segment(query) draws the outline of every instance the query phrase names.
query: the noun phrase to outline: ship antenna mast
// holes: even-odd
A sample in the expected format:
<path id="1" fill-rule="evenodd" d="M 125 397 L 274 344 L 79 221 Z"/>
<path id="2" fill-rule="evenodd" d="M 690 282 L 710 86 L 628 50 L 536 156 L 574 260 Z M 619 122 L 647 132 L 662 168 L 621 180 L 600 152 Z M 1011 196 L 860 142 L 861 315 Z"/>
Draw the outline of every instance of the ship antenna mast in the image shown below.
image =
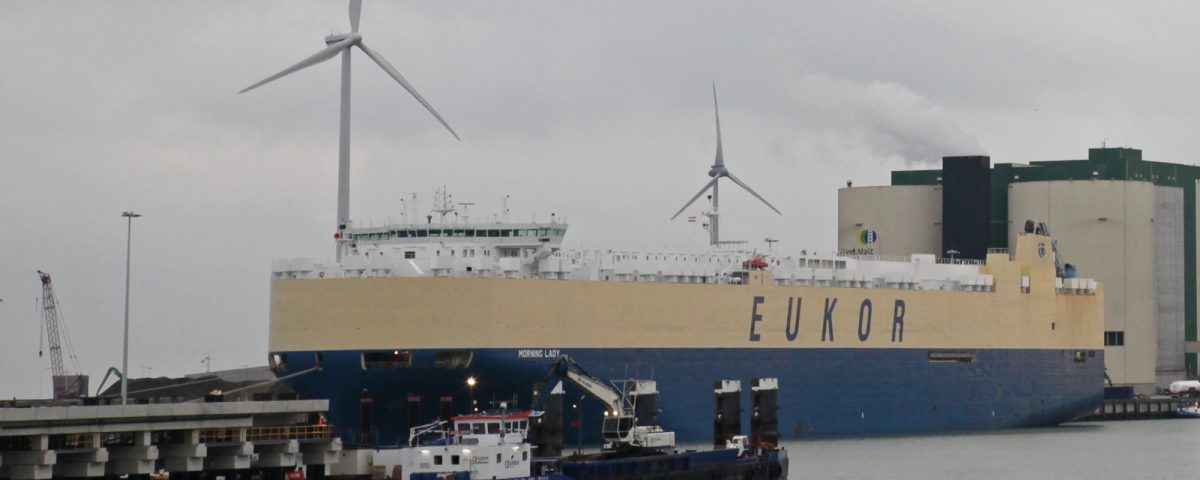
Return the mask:
<path id="1" fill-rule="evenodd" d="M 432 212 L 439 214 L 441 223 L 445 223 L 445 219 L 446 215 L 454 211 L 453 203 L 451 200 L 451 196 L 448 192 L 444 184 L 442 188 L 435 193 L 435 204 Z"/>
<path id="2" fill-rule="evenodd" d="M 469 224 L 470 222 L 469 211 L 469 207 L 476 204 L 472 202 L 459 202 L 458 205 L 462 207 L 462 212 L 461 216 L 463 224 Z"/>
<path id="3" fill-rule="evenodd" d="M 502 223 L 509 223 L 509 214 L 508 201 L 511 196 L 506 194 L 502 199 Z"/>
<path id="4" fill-rule="evenodd" d="M 779 240 L 777 239 L 771 238 L 769 237 L 764 240 L 768 245 L 768 255 L 773 255 L 773 244 L 779 242 Z"/>

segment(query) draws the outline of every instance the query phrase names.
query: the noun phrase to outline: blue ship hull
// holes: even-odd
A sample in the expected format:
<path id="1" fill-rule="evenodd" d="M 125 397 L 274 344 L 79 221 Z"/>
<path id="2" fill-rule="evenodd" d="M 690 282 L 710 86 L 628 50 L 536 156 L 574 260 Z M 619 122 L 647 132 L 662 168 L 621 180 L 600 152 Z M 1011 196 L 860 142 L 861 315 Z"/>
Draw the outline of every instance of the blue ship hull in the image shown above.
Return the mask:
<path id="1" fill-rule="evenodd" d="M 516 399 L 518 407 L 528 408 L 533 383 L 544 375 L 555 354 L 568 354 L 594 375 L 604 379 L 651 378 L 658 382 L 660 423 L 682 442 L 709 442 L 712 438 L 714 380 L 742 380 L 742 429 L 749 432 L 750 379 L 772 376 L 779 379 L 779 429 L 783 439 L 851 435 L 974 430 L 1051 426 L 1076 419 L 1098 408 L 1102 401 L 1104 370 L 1103 350 L 996 349 L 954 350 L 973 353 L 969 361 L 934 361 L 932 354 L 943 350 L 866 348 L 784 349 L 574 349 L 559 351 L 507 349 L 475 349 L 467 368 L 435 368 L 436 350 L 412 350 L 409 367 L 391 370 L 364 370 L 359 351 L 320 351 L 320 368 L 285 380 L 304 398 L 330 399 L 329 419 L 346 442 L 389 446 L 406 442 L 410 420 L 423 424 L 439 415 L 443 398 L 452 402 L 454 414 L 469 412 L 472 399 L 481 409 Z M 599 428 L 603 406 L 569 387 L 564 402 L 564 443 L 600 444 Z M 287 367 L 280 377 L 316 367 L 318 352 L 274 352 L 287 355 Z M 465 381 L 471 375 L 479 381 L 472 390 Z"/>

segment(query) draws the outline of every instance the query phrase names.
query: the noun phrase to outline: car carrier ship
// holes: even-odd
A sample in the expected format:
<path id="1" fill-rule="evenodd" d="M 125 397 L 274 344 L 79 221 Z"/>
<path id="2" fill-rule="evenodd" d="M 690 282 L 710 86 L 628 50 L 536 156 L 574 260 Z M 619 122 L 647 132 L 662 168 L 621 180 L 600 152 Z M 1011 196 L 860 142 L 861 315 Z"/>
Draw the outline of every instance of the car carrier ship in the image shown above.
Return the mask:
<path id="1" fill-rule="evenodd" d="M 429 213 L 410 211 L 403 221 L 377 226 L 355 225 L 349 217 L 350 51 L 360 49 L 403 87 L 457 139 L 449 125 L 383 57 L 365 46 L 359 28 L 362 0 L 349 1 L 350 33 L 328 35 L 325 49 L 241 91 L 245 92 L 340 55 L 342 63 L 336 253 L 333 261 L 296 258 L 275 261 L 272 268 L 269 343 L 272 368 L 304 397 L 330 399 L 330 417 L 343 439 L 371 445 L 401 445 L 409 428 L 474 410 L 530 383 L 558 357 L 568 355 L 605 379 L 648 376 L 674 394 L 661 402 L 661 422 L 684 442 L 710 438 L 708 395 L 717 381 L 777 377 L 783 437 L 1042 426 L 1068 421 L 1091 411 L 1101 403 L 1104 373 L 1102 287 L 1092 280 L 1059 277 L 1051 238 L 1032 229 L 1018 236 L 1014 251 L 992 250 L 983 261 L 942 260 L 930 255 L 885 259 L 811 254 L 755 255 L 718 240 L 718 182 L 728 180 L 779 212 L 725 167 L 718 114 L 716 159 L 707 174 L 712 179 L 675 216 L 710 191 L 711 211 L 705 213 L 712 248 L 704 251 L 643 251 L 562 248 L 567 220 L 552 215 L 548 221 L 511 222 L 507 213 L 473 218 L 443 190 Z M 600 432 L 588 432 L 603 409 L 582 399 L 576 408 L 581 438 L 598 443 Z"/>
<path id="2" fill-rule="evenodd" d="M 561 247 L 569 226 L 563 218 L 520 224 L 494 214 L 479 221 L 457 210 L 443 189 L 433 207 L 436 216 L 372 227 L 348 226 L 338 240 L 342 261 L 325 263 L 299 258 L 274 261 L 271 285 L 270 328 L 271 367 L 304 397 L 330 399 L 330 418 L 344 439 L 375 445 L 404 443 L 409 427 L 479 409 L 499 400 L 525 402 L 509 395 L 535 380 L 560 355 L 569 355 L 603 378 L 649 377 L 676 394 L 660 400 L 661 422 L 685 442 L 711 438 L 709 396 L 716 379 L 779 378 L 780 431 L 784 438 L 928 431 L 952 431 L 1057 425 L 1089 413 L 1102 402 L 1103 378 L 1103 287 L 1091 279 L 1059 277 L 1051 237 L 1034 231 L 1020 232 L 1013 251 L 994 249 L 981 261 L 914 255 L 902 258 L 851 257 L 810 253 L 787 256 L 718 249 L 699 252 L 574 249 Z M 578 412 L 586 442 L 599 442 L 599 432 L 588 431 L 604 410 L 581 399 Z"/>

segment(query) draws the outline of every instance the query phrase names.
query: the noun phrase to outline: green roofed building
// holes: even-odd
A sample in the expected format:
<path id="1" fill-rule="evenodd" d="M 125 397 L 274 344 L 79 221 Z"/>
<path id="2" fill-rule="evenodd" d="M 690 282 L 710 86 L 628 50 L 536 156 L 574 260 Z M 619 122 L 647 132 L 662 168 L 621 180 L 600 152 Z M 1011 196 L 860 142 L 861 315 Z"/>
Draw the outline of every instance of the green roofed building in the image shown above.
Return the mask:
<path id="1" fill-rule="evenodd" d="M 1087 159 L 990 164 L 989 156 L 943 157 L 943 169 L 892 171 L 890 186 L 847 187 L 839 190 L 839 248 L 847 254 L 893 256 L 930 253 L 945 257 L 983 259 L 988 249 L 1007 248 L 1029 221 L 1045 224 L 1056 239 L 1059 261 L 1073 267 L 1081 277 L 1095 278 L 1105 284 L 1105 363 L 1112 384 L 1133 386 L 1138 393 L 1149 393 L 1166 388 L 1170 382 L 1197 376 L 1197 275 L 1198 265 L 1196 248 L 1197 184 L 1200 179 L 1200 167 L 1143 160 L 1141 150 L 1129 148 L 1090 148 Z"/>

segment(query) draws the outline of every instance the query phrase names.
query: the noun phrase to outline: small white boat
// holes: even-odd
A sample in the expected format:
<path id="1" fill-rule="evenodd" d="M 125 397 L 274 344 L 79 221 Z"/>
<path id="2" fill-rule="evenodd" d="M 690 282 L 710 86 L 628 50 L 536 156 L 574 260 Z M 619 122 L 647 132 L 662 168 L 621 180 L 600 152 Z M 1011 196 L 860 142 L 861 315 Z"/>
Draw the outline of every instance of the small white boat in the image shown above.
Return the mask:
<path id="1" fill-rule="evenodd" d="M 541 414 L 528 412 L 511 413 L 504 411 L 498 413 L 480 413 L 455 417 L 412 428 L 407 447 L 374 450 L 373 467 L 382 469 L 389 477 L 415 480 L 454 479 L 462 480 L 477 479 L 494 479 L 501 480 L 529 477 L 531 469 L 531 446 L 526 440 L 531 418 Z"/>
<path id="2" fill-rule="evenodd" d="M 1176 412 L 1176 416 L 1186 418 L 1200 418 L 1200 402 L 1192 402 L 1183 406 Z"/>

